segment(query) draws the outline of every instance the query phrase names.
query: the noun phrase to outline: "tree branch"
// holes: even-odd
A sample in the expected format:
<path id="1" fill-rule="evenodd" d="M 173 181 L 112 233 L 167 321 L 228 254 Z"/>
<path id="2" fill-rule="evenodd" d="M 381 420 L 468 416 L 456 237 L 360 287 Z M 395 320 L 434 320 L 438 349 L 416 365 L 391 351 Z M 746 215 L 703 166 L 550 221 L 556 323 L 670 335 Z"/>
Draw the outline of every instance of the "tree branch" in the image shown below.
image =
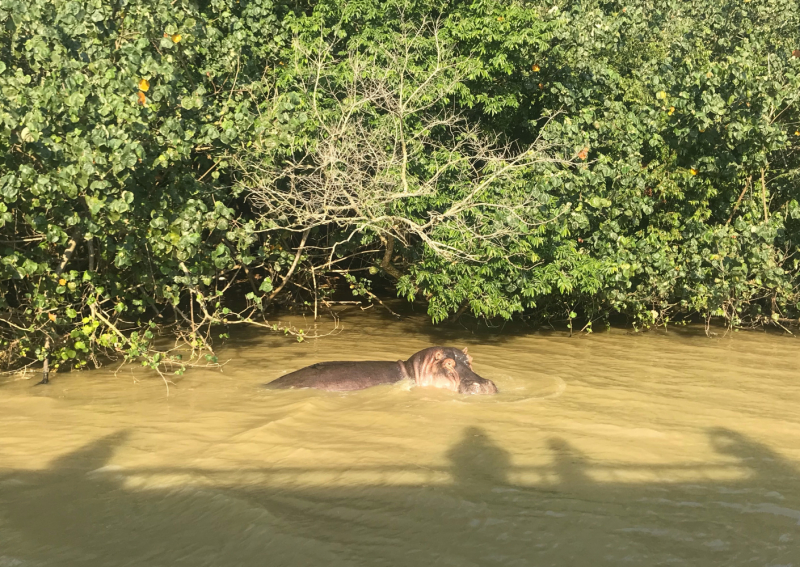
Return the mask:
<path id="1" fill-rule="evenodd" d="M 391 260 L 394 249 L 395 240 L 393 236 L 389 235 L 380 237 L 385 246 L 385 252 L 380 266 L 384 271 L 395 279 L 399 279 L 402 277 L 402 273 L 391 264 Z"/>
<path id="2" fill-rule="evenodd" d="M 283 278 L 282 283 L 268 296 L 267 300 L 268 304 L 283 288 L 287 283 L 293 274 L 296 268 L 305 245 L 311 229 L 306 229 L 303 233 L 302 239 L 300 245 L 298 246 L 294 260 L 287 273 Z"/>

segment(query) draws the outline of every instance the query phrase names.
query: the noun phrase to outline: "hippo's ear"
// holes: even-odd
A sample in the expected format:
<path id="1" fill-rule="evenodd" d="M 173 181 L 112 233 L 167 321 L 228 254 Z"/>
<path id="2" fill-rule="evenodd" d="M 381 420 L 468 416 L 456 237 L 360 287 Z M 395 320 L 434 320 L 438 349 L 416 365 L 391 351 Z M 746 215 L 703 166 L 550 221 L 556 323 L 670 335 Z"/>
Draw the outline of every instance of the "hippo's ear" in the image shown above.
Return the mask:
<path id="1" fill-rule="evenodd" d="M 468 353 L 468 348 L 466 347 L 461 351 L 466 355 L 468 366 L 469 364 L 470 369 L 472 369 L 472 363 L 473 359 Z"/>

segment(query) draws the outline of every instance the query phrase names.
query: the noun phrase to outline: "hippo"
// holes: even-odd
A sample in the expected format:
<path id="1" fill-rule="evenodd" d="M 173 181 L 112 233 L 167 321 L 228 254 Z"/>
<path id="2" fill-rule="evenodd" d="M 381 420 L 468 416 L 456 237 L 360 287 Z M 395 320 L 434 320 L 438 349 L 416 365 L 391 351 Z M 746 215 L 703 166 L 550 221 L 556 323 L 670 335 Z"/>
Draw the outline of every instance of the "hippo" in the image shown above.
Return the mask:
<path id="1" fill-rule="evenodd" d="M 468 354 L 467 347 L 461 350 L 451 347 L 441 347 L 437 346 L 422 350 L 413 355 L 406 361 L 338 361 L 317 363 L 283 376 L 265 385 L 268 389 L 284 389 L 311 388 L 330 391 L 348 391 L 359 390 L 382 384 L 392 384 L 405 379 L 412 379 L 416 386 L 429 386 L 451 390 L 463 394 L 497 394 L 497 388 L 493 382 L 477 375 L 472 368 L 472 357 Z"/>

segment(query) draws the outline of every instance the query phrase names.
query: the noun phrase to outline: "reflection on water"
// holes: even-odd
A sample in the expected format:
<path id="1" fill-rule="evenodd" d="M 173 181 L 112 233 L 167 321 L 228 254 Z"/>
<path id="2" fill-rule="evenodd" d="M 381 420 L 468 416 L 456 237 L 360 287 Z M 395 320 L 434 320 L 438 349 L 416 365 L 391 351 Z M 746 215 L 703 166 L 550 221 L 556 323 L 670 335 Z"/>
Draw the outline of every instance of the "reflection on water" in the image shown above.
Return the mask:
<path id="1" fill-rule="evenodd" d="M 716 341 L 681 335 L 632 336 L 622 333 L 570 339 L 559 335 L 440 337 L 428 326 L 387 328 L 378 316 L 368 315 L 349 321 L 354 329 L 317 344 L 291 345 L 270 337 L 246 336 L 228 348 L 232 361 L 223 373 L 190 372 L 167 399 L 157 381 L 140 374 L 99 372 L 59 375 L 50 389 L 32 388 L 30 380 L 0 384 L 0 566 L 79 565 L 524 565 L 614 566 L 623 565 L 800 565 L 800 398 L 793 340 L 751 335 Z M 477 372 L 486 377 L 513 376 L 517 387 L 532 393 L 544 389 L 542 376 L 563 376 L 567 388 L 556 398 L 462 403 L 454 393 L 389 386 L 345 394 L 306 391 L 264 392 L 257 384 L 313 361 L 339 358 L 346 348 L 354 358 L 400 358 L 442 340 L 457 346 L 468 344 Z"/>

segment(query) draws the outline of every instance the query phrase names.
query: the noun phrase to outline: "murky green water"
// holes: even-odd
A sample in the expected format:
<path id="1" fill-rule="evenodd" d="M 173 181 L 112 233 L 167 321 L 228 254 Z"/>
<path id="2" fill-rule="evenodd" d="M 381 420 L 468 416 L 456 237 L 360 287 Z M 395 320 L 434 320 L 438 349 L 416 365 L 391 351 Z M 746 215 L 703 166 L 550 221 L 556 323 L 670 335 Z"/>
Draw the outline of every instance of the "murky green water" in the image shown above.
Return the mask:
<path id="1" fill-rule="evenodd" d="M 34 380 L 0 380 L 0 566 L 308 566 L 622 566 L 800 566 L 800 377 L 797 339 L 751 333 L 711 339 L 693 332 L 634 335 L 621 331 L 570 338 L 560 334 L 492 336 L 436 329 L 413 317 L 392 326 L 381 314 L 352 312 L 343 316 L 343 333 L 303 344 L 256 332 L 240 336 L 220 352 L 230 360 L 223 373 L 196 369 L 179 380 L 168 396 L 160 379 L 130 367 L 56 376 L 52 386 L 34 388 Z M 340 359 L 399 359 L 434 343 L 469 348 L 476 372 L 497 382 L 500 396 L 464 399 L 453 393 L 396 385 L 349 393 L 261 390 L 259 384 L 312 362 Z"/>

